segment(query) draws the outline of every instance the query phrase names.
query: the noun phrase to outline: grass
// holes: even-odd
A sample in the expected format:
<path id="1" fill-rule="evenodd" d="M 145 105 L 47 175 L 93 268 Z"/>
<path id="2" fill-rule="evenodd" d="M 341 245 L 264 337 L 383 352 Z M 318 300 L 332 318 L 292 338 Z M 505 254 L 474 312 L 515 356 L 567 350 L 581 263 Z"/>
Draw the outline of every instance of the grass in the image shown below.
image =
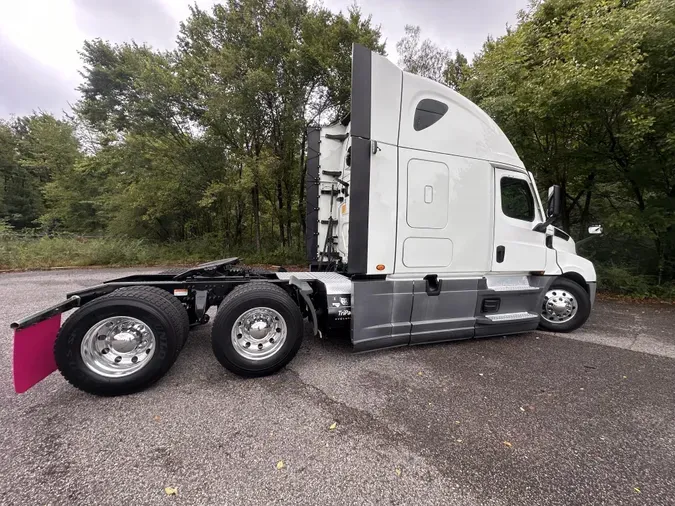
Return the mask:
<path id="1" fill-rule="evenodd" d="M 45 237 L 22 237 L 6 234 L 0 236 L 0 270 L 16 270 L 45 269 L 57 267 L 116 266 L 188 265 L 227 257 L 240 256 L 247 264 L 264 264 L 285 265 L 306 263 L 300 251 L 283 249 L 267 250 L 258 253 L 244 250 L 236 251 L 224 248 L 216 242 L 202 239 L 194 241 L 162 244 L 152 243 L 144 240 L 119 237 L 107 237 L 87 238 L 67 236 Z"/>

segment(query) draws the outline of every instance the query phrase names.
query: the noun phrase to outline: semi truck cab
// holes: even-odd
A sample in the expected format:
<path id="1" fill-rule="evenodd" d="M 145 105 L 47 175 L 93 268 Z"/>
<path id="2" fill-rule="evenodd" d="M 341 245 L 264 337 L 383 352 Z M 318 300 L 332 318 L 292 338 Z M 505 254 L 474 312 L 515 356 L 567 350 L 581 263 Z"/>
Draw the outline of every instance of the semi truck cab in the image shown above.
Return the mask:
<path id="1" fill-rule="evenodd" d="M 307 255 L 313 271 L 340 271 L 351 280 L 351 308 L 351 340 L 357 350 L 520 332 L 541 326 L 550 330 L 569 331 L 581 325 L 587 318 L 595 297 L 596 275 L 592 263 L 576 254 L 573 238 L 552 225 L 562 206 L 560 189 L 552 186 L 544 209 L 534 179 L 498 125 L 474 103 L 444 85 L 403 71 L 384 57 L 356 44 L 353 51 L 351 114 L 341 122 L 308 131 L 307 197 Z"/>

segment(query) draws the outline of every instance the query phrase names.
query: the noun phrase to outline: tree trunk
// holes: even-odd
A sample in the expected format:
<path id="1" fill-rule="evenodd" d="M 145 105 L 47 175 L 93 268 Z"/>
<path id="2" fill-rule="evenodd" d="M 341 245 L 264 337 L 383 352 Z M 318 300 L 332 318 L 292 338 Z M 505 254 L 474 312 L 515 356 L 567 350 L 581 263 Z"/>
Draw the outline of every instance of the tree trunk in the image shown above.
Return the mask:
<path id="1" fill-rule="evenodd" d="M 244 206 L 244 202 L 242 198 L 238 196 L 237 200 L 236 209 L 235 234 L 235 240 L 238 244 L 241 242 L 243 233 L 243 224 Z"/>
<path id="2" fill-rule="evenodd" d="M 256 250 L 259 253 L 261 250 L 261 240 L 260 217 L 260 210 L 259 187 L 257 182 L 252 190 L 252 202 L 254 221 L 254 227 Z"/>
<path id="3" fill-rule="evenodd" d="M 302 138 L 300 155 L 299 186 L 298 214 L 302 235 L 300 242 L 303 241 L 306 234 L 306 212 L 305 189 L 306 170 L 305 159 L 305 150 L 307 138 L 307 134 L 305 129 Z"/>
<path id="4" fill-rule="evenodd" d="M 283 209 L 283 194 L 282 190 L 281 177 L 277 178 L 277 196 L 279 216 L 279 228 L 281 244 L 284 246 L 286 245 L 284 230 Z"/>
<path id="5" fill-rule="evenodd" d="M 285 215 L 286 221 L 286 229 L 287 243 L 290 249 L 292 242 L 292 212 L 293 192 L 291 180 L 291 169 L 293 166 L 293 153 L 291 152 L 288 166 L 284 176 L 284 183 L 286 194 L 286 203 L 285 201 L 286 209 Z"/>

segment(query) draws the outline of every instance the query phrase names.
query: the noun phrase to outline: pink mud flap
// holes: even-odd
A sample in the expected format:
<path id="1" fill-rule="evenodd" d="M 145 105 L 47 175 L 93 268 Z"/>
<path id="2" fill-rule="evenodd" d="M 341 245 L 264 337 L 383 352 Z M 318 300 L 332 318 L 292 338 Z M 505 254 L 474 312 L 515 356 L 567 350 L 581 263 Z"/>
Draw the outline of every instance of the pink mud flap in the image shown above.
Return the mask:
<path id="1" fill-rule="evenodd" d="M 14 332 L 13 365 L 14 386 L 17 393 L 23 393 L 55 371 L 57 367 L 55 362 L 53 349 L 55 340 L 60 327 L 61 313 L 46 320 Z"/>

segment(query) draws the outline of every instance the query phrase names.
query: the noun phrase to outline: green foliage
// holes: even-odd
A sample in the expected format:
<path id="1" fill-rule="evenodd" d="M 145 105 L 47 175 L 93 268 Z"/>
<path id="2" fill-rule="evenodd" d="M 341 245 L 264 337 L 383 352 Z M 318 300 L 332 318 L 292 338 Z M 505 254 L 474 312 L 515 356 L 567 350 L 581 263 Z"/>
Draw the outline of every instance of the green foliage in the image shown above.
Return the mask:
<path id="1" fill-rule="evenodd" d="M 43 219 L 60 223 L 64 230 L 89 231 L 105 228 L 108 232 L 159 241 L 181 241 L 216 235 L 224 248 L 276 249 L 277 245 L 298 250 L 304 241 L 304 132 L 309 124 L 333 120 L 348 110 L 351 46 L 356 41 L 382 52 L 379 30 L 356 9 L 338 16 L 323 8 L 310 8 L 304 0 L 247 0 L 219 3 L 209 12 L 193 7 L 189 19 L 182 23 L 176 51 L 163 53 L 135 44 L 112 45 L 100 40 L 86 42 L 81 54 L 84 63 L 82 99 L 75 108 L 79 119 L 97 140 L 93 155 L 73 167 L 67 179 L 57 179 L 44 188 L 50 207 Z"/>
<path id="2" fill-rule="evenodd" d="M 73 127 L 69 122 L 57 120 L 48 114 L 41 113 L 17 119 L 9 123 L 0 121 L 0 218 L 17 228 L 35 227 L 39 224 L 38 220 L 45 211 L 45 204 L 42 193 L 42 188 L 56 178 L 63 177 L 81 157 L 78 142 L 74 135 Z"/>
<path id="3" fill-rule="evenodd" d="M 658 284 L 654 276 L 641 274 L 637 274 L 623 267 L 612 265 L 606 265 L 600 264 L 597 269 L 599 290 L 622 294 L 627 294 L 633 297 L 643 299 L 648 299 L 675 300 L 675 284 L 673 281 Z"/>

